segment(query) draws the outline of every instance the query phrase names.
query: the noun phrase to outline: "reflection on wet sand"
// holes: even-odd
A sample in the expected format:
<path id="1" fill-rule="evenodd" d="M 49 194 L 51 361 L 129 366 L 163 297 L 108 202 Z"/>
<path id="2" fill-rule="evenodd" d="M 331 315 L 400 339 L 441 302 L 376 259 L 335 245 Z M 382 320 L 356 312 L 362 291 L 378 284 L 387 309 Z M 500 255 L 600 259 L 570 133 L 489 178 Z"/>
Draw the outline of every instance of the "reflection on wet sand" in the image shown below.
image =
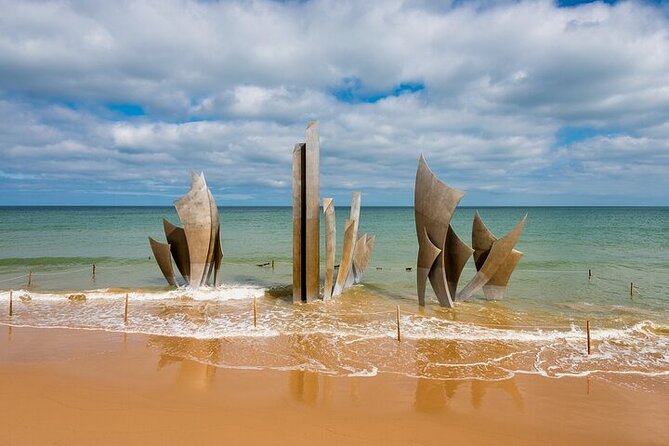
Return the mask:
<path id="1" fill-rule="evenodd" d="M 416 345 L 415 363 L 417 376 L 435 376 L 443 379 L 417 378 L 414 407 L 419 412 L 434 413 L 444 411 L 447 407 L 448 401 L 452 399 L 457 389 L 464 383 L 471 382 L 471 407 L 478 410 L 487 391 L 491 388 L 499 388 L 510 395 L 515 405 L 521 412 L 524 408 L 522 397 L 513 378 L 499 381 L 491 381 L 476 379 L 466 381 L 458 378 L 463 378 L 463 371 L 470 369 L 485 371 L 494 376 L 495 372 L 493 366 L 472 356 L 481 353 L 468 351 L 460 346 L 455 341 L 433 340 L 417 340 Z M 505 357 L 513 351 L 512 347 L 498 342 L 488 348 L 493 351 L 482 353 L 486 356 L 496 358 Z"/>
<path id="2" fill-rule="evenodd" d="M 291 396 L 297 401 L 312 405 L 317 402 L 319 389 L 319 376 L 317 373 L 298 370 L 294 370 L 289 372 L 289 386 Z"/>
<path id="3" fill-rule="evenodd" d="M 159 370 L 173 364 L 179 364 L 179 371 L 177 375 L 177 382 L 179 386 L 194 389 L 206 389 L 212 385 L 218 368 L 214 365 L 219 357 L 221 346 L 221 341 L 217 339 L 204 340 L 189 338 L 174 338 L 159 336 L 149 336 L 148 346 L 160 348 L 159 360 L 157 365 Z"/>
<path id="4" fill-rule="evenodd" d="M 471 380 L 471 403 L 473 408 L 480 409 L 485 395 L 491 388 L 502 390 L 510 396 L 515 406 L 520 412 L 524 412 L 524 403 L 522 395 L 517 386 L 515 378 L 498 381 Z"/>

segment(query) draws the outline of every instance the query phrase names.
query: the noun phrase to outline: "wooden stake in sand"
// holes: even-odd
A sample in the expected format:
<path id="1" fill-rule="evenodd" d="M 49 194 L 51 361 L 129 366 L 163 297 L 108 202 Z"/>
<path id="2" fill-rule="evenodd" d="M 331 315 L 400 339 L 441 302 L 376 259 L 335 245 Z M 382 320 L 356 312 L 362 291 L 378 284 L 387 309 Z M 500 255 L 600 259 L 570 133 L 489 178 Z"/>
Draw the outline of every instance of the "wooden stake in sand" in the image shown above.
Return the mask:
<path id="1" fill-rule="evenodd" d="M 588 319 L 586 322 L 586 326 L 587 344 L 587 354 L 590 355 L 591 353 L 591 342 L 590 327 L 590 323 Z"/>
<path id="2" fill-rule="evenodd" d="M 28 276 L 28 281 L 27 286 L 30 287 L 32 283 L 32 270 L 30 270 Z"/>
<path id="3" fill-rule="evenodd" d="M 11 317 L 13 314 L 13 292 L 14 291 L 10 290 L 9 295 L 9 316 Z"/>
<path id="4" fill-rule="evenodd" d="M 127 325 L 128 319 L 128 293 L 125 294 L 124 313 L 124 323 L 126 323 Z"/>
<path id="5" fill-rule="evenodd" d="M 96 275 L 96 266 L 94 263 L 92 266 L 92 280 L 95 281 Z"/>
<path id="6" fill-rule="evenodd" d="M 632 298 L 634 290 L 634 286 L 633 282 L 630 282 L 630 295 Z"/>
<path id="7" fill-rule="evenodd" d="M 253 323 L 254 329 L 257 325 L 257 308 L 256 299 L 254 296 L 253 303 Z"/>
<path id="8" fill-rule="evenodd" d="M 399 342 L 401 341 L 401 337 L 400 318 L 400 307 L 401 306 L 397 305 L 396 312 L 397 336 L 397 341 Z"/>

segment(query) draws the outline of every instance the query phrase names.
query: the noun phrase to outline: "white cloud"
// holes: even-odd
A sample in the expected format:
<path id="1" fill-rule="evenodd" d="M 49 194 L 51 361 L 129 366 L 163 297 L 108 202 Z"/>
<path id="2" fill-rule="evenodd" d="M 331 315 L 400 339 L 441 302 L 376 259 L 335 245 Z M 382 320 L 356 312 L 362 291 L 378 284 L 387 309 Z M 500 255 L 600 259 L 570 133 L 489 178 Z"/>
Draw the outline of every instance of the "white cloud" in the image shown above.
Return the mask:
<path id="1" fill-rule="evenodd" d="M 323 188 L 410 191 L 418 152 L 425 152 L 432 167 L 453 185 L 473 191 L 515 191 L 528 194 L 573 194 L 595 178 L 603 193 L 644 197 L 634 185 L 640 175 L 653 178 L 666 189 L 669 183 L 661 171 L 669 169 L 667 151 L 669 112 L 669 23 L 666 10 L 637 2 L 622 2 L 613 6 L 598 3 L 559 9 L 551 1 L 477 2 L 459 6 L 421 1 L 317 1 L 280 3 L 268 1 L 199 2 L 186 0 L 123 2 L 31 2 L 0 0 L 0 154 L 5 175 L 25 175 L 19 182 L 53 178 L 95 182 L 98 191 L 111 182 L 125 182 L 140 193 L 181 182 L 189 168 L 206 170 L 209 182 L 227 190 L 223 195 L 235 200 L 256 200 L 265 189 L 270 198 L 288 204 L 292 144 L 302 138 L 307 119 L 321 120 Z M 582 140 L 562 142 L 556 136 L 563 128 L 590 128 L 595 134 Z M 106 107 L 127 104 L 142 106 L 146 116 L 124 116 Z M 401 83 L 423 84 L 423 91 L 392 94 Z M 346 88 L 361 101 L 342 102 L 334 95 Z M 653 200 L 666 202 L 665 194 L 656 191 Z M 15 186 L 0 179 L 3 191 Z"/>

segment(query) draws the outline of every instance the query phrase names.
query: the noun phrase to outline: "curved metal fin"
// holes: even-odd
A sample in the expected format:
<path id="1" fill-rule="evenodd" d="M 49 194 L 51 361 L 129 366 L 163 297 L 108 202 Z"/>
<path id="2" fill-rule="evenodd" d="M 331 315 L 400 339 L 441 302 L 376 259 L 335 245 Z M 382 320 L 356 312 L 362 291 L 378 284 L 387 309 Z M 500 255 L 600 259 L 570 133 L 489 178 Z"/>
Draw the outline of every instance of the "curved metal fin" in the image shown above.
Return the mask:
<path id="1" fill-rule="evenodd" d="M 214 286 L 220 286 L 220 271 L 222 263 L 223 255 L 222 246 L 220 238 L 220 223 L 216 232 L 214 243 L 214 255 L 213 262 Z"/>
<path id="2" fill-rule="evenodd" d="M 461 240 L 449 224 L 444 250 L 445 258 L 445 272 L 449 293 L 452 298 L 455 298 L 458 283 L 462 272 L 469 258 L 471 257 L 474 250 Z"/>
<path id="3" fill-rule="evenodd" d="M 375 241 L 375 235 L 363 234 L 358 240 L 354 251 L 353 266 L 353 273 L 354 283 L 360 283 L 363 275 L 367 267 Z"/>
<path id="4" fill-rule="evenodd" d="M 458 293 L 457 299 L 465 300 L 469 298 L 476 292 L 488 283 L 488 282 L 505 262 L 507 258 L 513 249 L 523 230 L 527 215 L 526 214 L 511 232 L 494 242 L 485 262 L 465 288 Z"/>
<path id="5" fill-rule="evenodd" d="M 494 243 L 497 239 L 484 223 L 476 210 L 474 217 L 472 228 L 472 247 L 474 251 L 473 255 L 477 270 L 479 270 L 483 265 Z"/>
<path id="6" fill-rule="evenodd" d="M 352 260 L 353 251 L 355 240 L 354 225 L 354 221 L 348 218 L 345 222 L 345 226 L 343 246 L 339 269 L 336 282 L 335 283 L 332 295 L 334 297 L 340 295 L 344 288 L 347 275 L 346 271 L 349 271 Z"/>
<path id="7" fill-rule="evenodd" d="M 163 226 L 167 241 L 170 246 L 170 250 L 178 270 L 184 279 L 186 283 L 190 283 L 190 262 L 188 245 L 184 229 L 174 225 L 166 219 L 163 219 Z"/>
<path id="8" fill-rule="evenodd" d="M 443 251 L 431 241 L 427 234 L 427 228 L 423 226 L 419 232 L 419 247 L 417 263 L 417 292 L 420 306 L 425 306 L 425 292 L 427 280 L 433 265 L 441 253 Z"/>
<path id="9" fill-rule="evenodd" d="M 351 221 L 350 235 L 350 239 L 347 244 L 347 230 L 345 230 L 343 250 L 335 286 L 336 292 L 332 295 L 338 295 L 347 287 L 353 283 L 353 258 L 357 240 L 357 234 L 359 223 L 360 214 L 361 196 L 361 192 L 352 192 L 351 206 L 350 213 L 350 217 L 347 221 Z"/>
<path id="10" fill-rule="evenodd" d="M 347 287 L 355 283 L 359 283 L 360 280 L 364 271 L 363 264 L 364 260 L 367 255 L 367 238 L 368 236 L 365 232 L 358 237 L 358 239 L 355 244 L 352 262 L 352 271 L 347 280 Z"/>
<path id="11" fill-rule="evenodd" d="M 176 282 L 170 256 L 170 245 L 158 242 L 151 237 L 148 237 L 154 257 L 160 269 L 169 285 L 176 286 Z"/>
<path id="12" fill-rule="evenodd" d="M 515 249 L 513 249 L 504 262 L 490 279 L 483 287 L 483 292 L 487 300 L 501 300 L 504 296 L 509 279 L 523 255 L 523 253 Z"/>
<path id="13" fill-rule="evenodd" d="M 211 219 L 211 227 L 210 242 L 207 259 L 203 284 L 210 283 L 211 277 L 214 273 L 215 267 L 215 248 L 217 235 L 220 229 L 218 209 L 215 200 L 211 192 L 207 187 Z M 218 242 L 220 246 L 220 238 Z"/>

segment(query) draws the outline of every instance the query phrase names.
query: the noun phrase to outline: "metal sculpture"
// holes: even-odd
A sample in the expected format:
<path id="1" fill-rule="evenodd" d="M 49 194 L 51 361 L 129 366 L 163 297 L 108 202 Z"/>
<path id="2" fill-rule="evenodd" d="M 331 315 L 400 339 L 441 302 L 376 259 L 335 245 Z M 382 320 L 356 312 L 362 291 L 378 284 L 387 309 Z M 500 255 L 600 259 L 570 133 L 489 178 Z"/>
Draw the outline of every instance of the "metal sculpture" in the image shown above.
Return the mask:
<path id="1" fill-rule="evenodd" d="M 361 282 L 363 274 L 367 267 L 369 260 L 375 241 L 375 235 L 369 235 L 365 233 L 361 235 L 356 243 L 353 256 L 352 269 L 352 273 L 349 279 L 352 279 L 352 283 L 356 284 Z"/>
<path id="2" fill-rule="evenodd" d="M 511 232 L 501 239 L 497 240 L 484 225 L 477 212 L 474 220 L 473 231 L 473 250 L 455 234 L 450 224 L 455 209 L 464 195 L 462 191 L 450 187 L 438 179 L 428 167 L 422 154 L 419 160 L 416 178 L 414 207 L 416 228 L 419 247 L 417 262 L 417 290 L 419 305 L 424 306 L 426 286 L 428 278 L 441 306 L 454 307 L 455 300 L 466 300 L 482 288 L 487 299 L 497 299 L 503 297 L 510 276 L 522 256 L 521 252 L 513 249 L 522 231 L 526 216 L 521 221 Z M 458 282 L 465 265 L 473 253 L 477 270 L 473 279 L 456 295 Z"/>
<path id="3" fill-rule="evenodd" d="M 218 210 L 213 196 L 207 186 L 203 173 L 199 174 L 191 173 L 191 189 L 186 195 L 174 202 L 178 214 L 185 227 L 181 228 L 163 218 L 163 226 L 168 244 L 160 243 L 149 237 L 151 248 L 163 274 L 170 285 L 176 285 L 170 255 L 173 259 L 186 284 L 196 288 L 209 283 L 212 275 L 217 286 L 220 279 L 219 272 L 223 256 L 220 239 L 220 226 Z"/>
<path id="4" fill-rule="evenodd" d="M 428 278 L 441 306 L 454 307 L 455 289 L 462 270 L 467 260 L 473 251 L 457 237 L 450 226 L 450 222 L 455 208 L 464 195 L 462 191 L 450 187 L 438 179 L 428 167 L 422 154 L 419 161 L 416 177 L 414 204 L 416 229 L 419 243 L 419 249 L 417 261 L 417 292 L 420 306 L 424 306 L 426 285 Z"/>
<path id="5" fill-rule="evenodd" d="M 325 216 L 325 234 L 326 254 L 325 277 L 323 293 L 323 300 L 329 300 L 332 296 L 334 276 L 335 253 L 336 245 L 336 235 L 335 212 L 334 200 L 331 198 L 324 198 L 323 203 L 323 212 Z"/>
<path id="6" fill-rule="evenodd" d="M 176 282 L 170 256 L 170 245 L 158 242 L 149 236 L 149 240 L 152 251 L 161 271 L 170 286 L 176 286 Z"/>
<path id="7" fill-rule="evenodd" d="M 350 212 L 350 218 L 346 220 L 345 225 L 344 239 L 339 269 L 333 292 L 333 296 L 338 296 L 347 287 L 353 282 L 348 280 L 352 274 L 353 256 L 357 239 L 357 232 L 359 223 L 361 199 L 361 192 L 353 192 L 352 196 Z"/>
<path id="8" fill-rule="evenodd" d="M 306 131 L 306 142 L 295 145 L 293 153 L 293 302 L 307 302 L 311 301 L 319 296 L 320 272 L 320 220 L 319 169 L 319 126 L 317 121 L 313 121 L 308 124 Z"/>
<path id="9" fill-rule="evenodd" d="M 469 299 L 475 292 L 482 288 L 486 298 L 491 300 L 502 299 L 511 275 L 524 253 L 513 249 L 522 232 L 527 215 L 525 215 L 512 231 L 500 239 L 496 238 L 483 222 L 477 211 L 474 218 L 472 233 L 472 241 L 474 249 L 474 257 L 477 273 L 467 285 L 458 294 L 458 299 L 463 300 Z"/>

